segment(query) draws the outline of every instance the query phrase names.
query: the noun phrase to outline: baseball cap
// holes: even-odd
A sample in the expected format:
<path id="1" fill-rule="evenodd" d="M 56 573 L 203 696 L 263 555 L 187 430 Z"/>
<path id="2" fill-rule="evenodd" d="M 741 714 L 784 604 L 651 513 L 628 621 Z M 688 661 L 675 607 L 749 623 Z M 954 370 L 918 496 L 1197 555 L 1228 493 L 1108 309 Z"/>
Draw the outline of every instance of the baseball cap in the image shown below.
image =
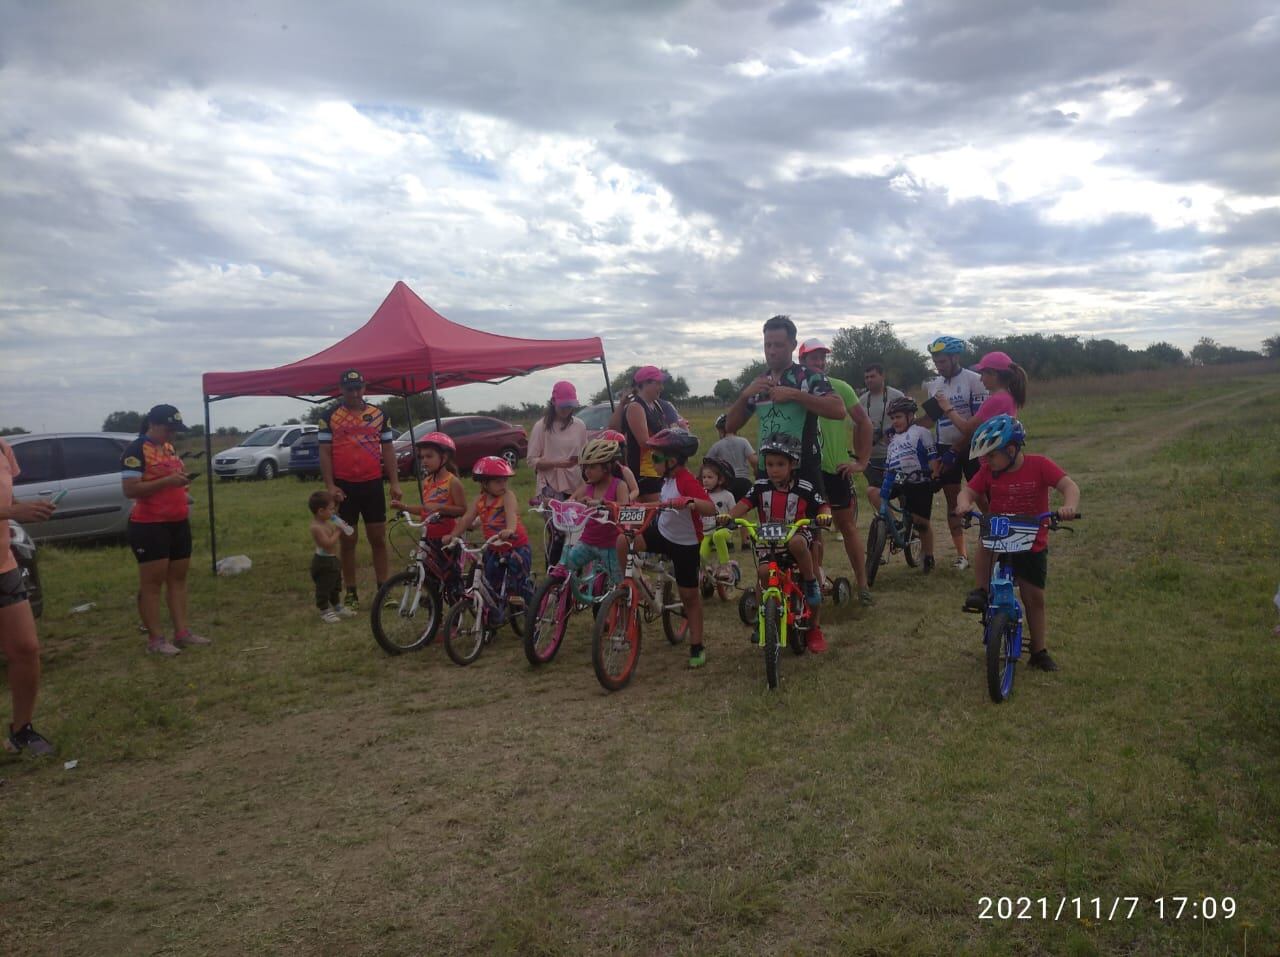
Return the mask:
<path id="1" fill-rule="evenodd" d="M 651 365 L 646 365 L 637 369 L 633 376 L 633 382 L 638 385 L 651 381 L 665 382 L 666 378 L 663 372 L 658 367 Z"/>
<path id="2" fill-rule="evenodd" d="M 799 356 L 802 360 L 807 353 L 822 351 L 830 353 L 831 349 L 820 339 L 816 338 L 811 338 L 804 341 L 800 347 L 799 352 Z"/>
<path id="3" fill-rule="evenodd" d="M 579 406 L 578 398 L 575 387 L 571 382 L 562 380 L 554 383 L 551 396 L 552 403 L 559 408 L 571 407 L 575 408 Z"/>
<path id="4" fill-rule="evenodd" d="M 975 371 L 1009 371 L 1013 365 L 1013 361 L 1009 355 L 1000 351 L 994 351 L 986 354 L 981 358 L 975 367 Z"/>
<path id="5" fill-rule="evenodd" d="M 364 379 L 359 371 L 354 369 L 349 369 L 342 374 L 340 378 L 340 388 L 344 389 L 353 388 L 362 388 L 365 384 Z"/>
<path id="6" fill-rule="evenodd" d="M 169 426 L 180 432 L 188 430 L 188 426 L 183 422 L 181 414 L 176 407 L 166 404 L 155 405 L 147 414 L 146 418 L 148 425 L 154 425 Z"/>

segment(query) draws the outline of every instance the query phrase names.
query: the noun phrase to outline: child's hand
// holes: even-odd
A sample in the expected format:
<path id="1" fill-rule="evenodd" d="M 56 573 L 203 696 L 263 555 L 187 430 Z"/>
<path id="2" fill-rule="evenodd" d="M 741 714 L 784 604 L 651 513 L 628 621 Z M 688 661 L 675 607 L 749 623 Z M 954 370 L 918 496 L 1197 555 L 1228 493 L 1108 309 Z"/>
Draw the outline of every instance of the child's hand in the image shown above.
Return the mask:
<path id="1" fill-rule="evenodd" d="M 497 534 L 497 538 L 502 541 L 507 541 L 514 537 L 514 532 L 508 529 L 504 529 Z"/>
<path id="2" fill-rule="evenodd" d="M 1059 519 L 1063 521 L 1069 521 L 1074 519 L 1078 513 L 1075 507 L 1063 505 L 1057 509 Z"/>

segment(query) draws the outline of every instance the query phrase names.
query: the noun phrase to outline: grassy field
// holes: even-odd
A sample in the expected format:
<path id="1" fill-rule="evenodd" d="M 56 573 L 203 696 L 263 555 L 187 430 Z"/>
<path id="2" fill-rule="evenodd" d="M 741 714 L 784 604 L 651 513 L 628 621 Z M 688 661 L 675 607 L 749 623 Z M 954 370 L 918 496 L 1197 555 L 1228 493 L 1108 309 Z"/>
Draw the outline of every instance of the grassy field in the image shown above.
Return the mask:
<path id="1" fill-rule="evenodd" d="M 552 667 L 532 671 L 509 631 L 470 669 L 453 667 L 439 646 L 392 660 L 377 650 L 364 619 L 322 627 L 309 604 L 306 486 L 290 479 L 218 487 L 220 550 L 252 556 L 251 573 L 221 580 L 207 574 L 207 535 L 198 519 L 194 619 L 217 643 L 169 661 L 145 657 L 133 609 L 135 565 L 122 545 L 45 550 L 44 687 L 37 723 L 60 747 L 57 762 L 15 758 L 0 763 L 6 825 L 0 857 L 0 937 L 6 953 L 571 954 L 1274 954 L 1280 951 L 1280 676 L 1271 597 L 1280 578 L 1280 374 L 1130 380 L 1128 392 L 1057 390 L 1034 401 L 1025 416 L 1035 450 L 1053 456 L 1081 483 L 1086 521 L 1052 543 L 1049 644 L 1063 669 L 1052 676 L 1020 670 L 1013 700 L 997 707 L 986 698 L 977 620 L 958 611 L 969 577 L 955 572 L 939 508 L 940 569 L 927 579 L 897 561 L 881 571 L 874 608 L 832 612 L 827 656 L 783 660 L 784 686 L 766 693 L 760 660 L 728 604 L 709 610 L 709 666 L 694 673 L 651 625 L 632 687 L 610 696 L 595 683 L 582 618 Z M 1173 918 L 1174 896 L 1234 898 L 1233 919 Z M 1032 920 L 981 920 L 981 897 L 1034 898 Z M 1061 898 L 1083 898 L 1084 917 L 1053 917 Z M 67 609 L 89 600 L 97 610 L 73 617 Z M 710 410 L 693 423 L 709 435 Z"/>

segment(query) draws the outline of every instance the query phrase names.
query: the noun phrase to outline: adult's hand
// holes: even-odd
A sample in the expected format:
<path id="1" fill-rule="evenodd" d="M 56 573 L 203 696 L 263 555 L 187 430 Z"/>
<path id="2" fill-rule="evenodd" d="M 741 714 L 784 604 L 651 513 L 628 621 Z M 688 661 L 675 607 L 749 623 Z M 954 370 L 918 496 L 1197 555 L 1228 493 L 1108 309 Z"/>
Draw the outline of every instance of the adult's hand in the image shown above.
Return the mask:
<path id="1" fill-rule="evenodd" d="M 792 387 L 779 385 L 775 385 L 771 389 L 769 398 L 774 402 L 778 403 L 797 402 L 803 394 L 800 389 Z"/>
<path id="2" fill-rule="evenodd" d="M 36 523 L 48 520 L 57 508 L 49 501 L 42 499 L 36 499 L 22 502 L 14 502 L 8 509 L 9 517 L 20 522 Z"/>
<path id="3" fill-rule="evenodd" d="M 179 472 L 165 476 L 159 480 L 163 484 L 159 487 L 168 488 L 184 488 L 190 485 L 190 480 L 185 473 Z"/>
<path id="4" fill-rule="evenodd" d="M 344 492 L 335 485 L 327 486 L 327 490 L 333 498 L 336 503 L 340 503 L 345 500 L 346 496 Z"/>
<path id="5" fill-rule="evenodd" d="M 762 393 L 769 396 L 773 388 L 775 388 L 773 381 L 768 374 L 762 374 L 745 387 L 741 394 L 742 397 L 748 398 Z"/>
<path id="6" fill-rule="evenodd" d="M 847 479 L 851 479 L 854 475 L 865 472 L 867 466 L 866 462 L 855 460 L 850 460 L 849 462 L 837 464 L 837 474 L 841 475 Z"/>

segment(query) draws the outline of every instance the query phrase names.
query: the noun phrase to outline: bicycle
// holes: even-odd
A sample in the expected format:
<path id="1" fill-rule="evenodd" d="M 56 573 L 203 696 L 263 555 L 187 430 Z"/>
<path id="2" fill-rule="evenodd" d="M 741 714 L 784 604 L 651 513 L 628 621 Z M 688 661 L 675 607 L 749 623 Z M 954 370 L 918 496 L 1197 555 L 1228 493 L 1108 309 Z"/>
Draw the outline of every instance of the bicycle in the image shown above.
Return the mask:
<path id="1" fill-rule="evenodd" d="M 882 488 L 880 509 L 873 520 L 869 530 L 866 548 L 866 570 L 868 587 L 873 586 L 887 545 L 890 556 L 901 551 L 908 565 L 913 568 L 918 567 L 922 545 L 919 535 L 908 510 L 902 491 L 893 492 L 895 472 L 889 471 Z"/>
<path id="2" fill-rule="evenodd" d="M 548 569 L 548 577 L 539 587 L 528 610 L 523 643 L 526 658 L 535 667 L 551 662 L 557 653 L 567 629 L 570 617 L 576 612 L 590 608 L 595 612 L 608 590 L 608 574 L 589 563 L 573 575 L 562 561 Z M 565 549 L 570 548 L 589 518 L 607 515 L 607 510 L 580 502 L 546 499 L 534 510 L 543 515 L 549 526 L 565 537 Z"/>
<path id="3" fill-rule="evenodd" d="M 728 601 L 732 590 L 738 588 L 742 577 L 739 563 L 732 559 L 725 565 L 721 565 L 712 556 L 700 570 L 699 585 L 700 592 L 703 598 L 709 598 L 714 594 L 723 601 Z"/>
<path id="4" fill-rule="evenodd" d="M 793 536 L 801 529 L 811 524 L 810 518 L 803 518 L 791 523 L 774 522 L 760 523 L 744 518 L 736 518 L 734 523 L 747 529 L 752 542 L 767 563 L 765 567 L 766 583 L 758 595 L 756 643 L 763 649 L 767 687 L 777 689 L 779 682 L 781 648 L 789 646 L 795 655 L 803 655 L 807 645 L 807 632 L 811 626 L 813 611 L 795 577 L 794 566 L 788 547 Z"/>
<path id="5" fill-rule="evenodd" d="M 371 627 L 377 644 L 391 656 L 422 649 L 434 641 L 441 621 L 441 609 L 450 606 L 462 596 L 465 587 L 459 555 L 448 553 L 438 540 L 421 538 L 412 547 L 407 568 L 387 579 L 377 591 L 371 611 Z M 407 512 L 400 512 L 396 520 L 414 529 L 423 529 L 437 519 L 434 515 L 423 522 L 414 522 Z"/>
<path id="6" fill-rule="evenodd" d="M 444 642 L 446 652 L 456 665 L 467 666 L 478 658 L 485 645 L 491 643 L 502 625 L 509 624 L 517 636 L 523 637 L 524 611 L 512 606 L 508 588 L 510 577 L 507 567 L 509 559 L 504 553 L 499 555 L 500 582 L 496 590 L 485 574 L 483 556 L 487 550 L 502 540 L 496 534 L 477 546 L 471 546 L 460 539 L 453 547 L 471 559 L 470 580 L 461 598 L 452 605 L 444 622 Z"/>
<path id="7" fill-rule="evenodd" d="M 592 657 L 593 669 L 601 685 L 609 691 L 622 690 L 631 680 L 638 660 L 644 623 L 651 622 L 660 616 L 668 642 L 677 645 L 688 637 L 688 622 L 666 558 L 641 560 L 635 548 L 635 538 L 644 532 L 662 510 L 676 510 L 672 505 L 652 504 L 618 506 L 614 503 L 606 503 L 612 517 L 627 541 L 627 553 L 623 579 L 605 595 L 599 606 L 592 636 Z M 656 585 L 651 585 L 644 571 L 657 572 Z"/>
<path id="8" fill-rule="evenodd" d="M 1056 511 L 1033 514 L 987 514 L 971 511 L 964 516 L 964 528 L 970 528 L 974 518 L 979 519 L 982 546 L 993 553 L 987 607 L 981 611 L 985 649 L 987 686 L 992 701 L 1000 704 L 1012 693 L 1016 665 L 1022 655 L 1022 608 L 1016 594 L 1011 555 L 1032 550 L 1044 520 L 1049 519 L 1049 531 L 1072 530 L 1059 524 L 1061 520 Z"/>

